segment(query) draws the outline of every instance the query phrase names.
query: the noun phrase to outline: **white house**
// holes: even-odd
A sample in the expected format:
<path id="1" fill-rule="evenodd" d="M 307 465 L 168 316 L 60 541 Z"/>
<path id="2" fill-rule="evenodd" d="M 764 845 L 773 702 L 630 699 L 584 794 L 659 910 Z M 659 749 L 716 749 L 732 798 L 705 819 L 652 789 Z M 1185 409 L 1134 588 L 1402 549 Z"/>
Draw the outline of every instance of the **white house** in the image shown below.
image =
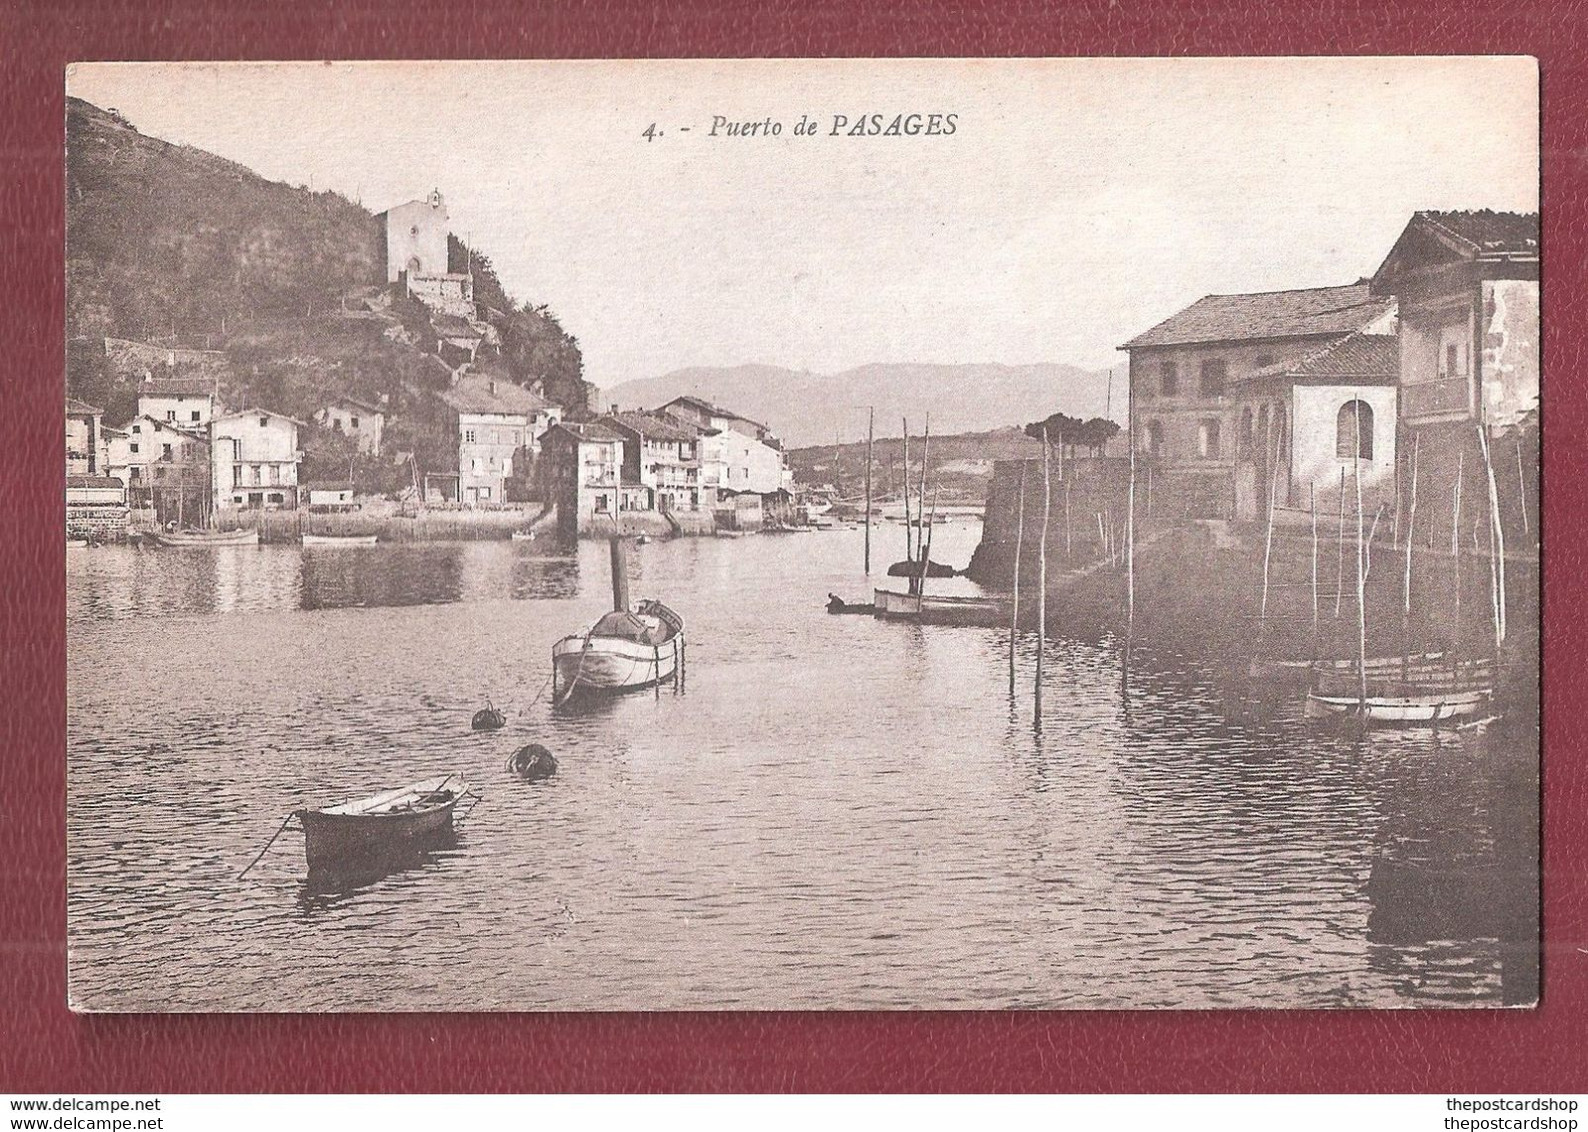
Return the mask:
<path id="1" fill-rule="evenodd" d="M 561 419 L 561 410 L 533 392 L 503 377 L 466 373 L 441 395 L 458 438 L 458 482 L 456 502 L 474 505 L 502 503 L 509 481 L 523 481 L 529 476 L 531 459 L 539 453 L 541 436 Z"/>
<path id="2" fill-rule="evenodd" d="M 353 440 L 359 452 L 369 455 L 380 455 L 385 414 L 380 406 L 353 397 L 343 396 L 332 400 L 315 414 L 316 422 Z"/>
<path id="3" fill-rule="evenodd" d="M 249 409 L 216 417 L 211 424 L 214 503 L 220 509 L 295 508 L 298 501 L 298 467 L 302 456 L 297 432 L 305 423 L 269 410 Z"/>
<path id="4" fill-rule="evenodd" d="M 206 430 L 217 410 L 216 387 L 213 379 L 199 376 L 178 376 L 146 379 L 139 387 L 138 415 L 192 429 Z"/>
<path id="5" fill-rule="evenodd" d="M 106 429 L 108 440 L 107 473 L 124 483 L 131 506 L 154 507 L 162 522 L 169 516 L 183 522 L 197 519 L 207 511 L 212 487 L 207 430 L 185 429 L 163 419 L 141 414 L 120 429 Z"/>

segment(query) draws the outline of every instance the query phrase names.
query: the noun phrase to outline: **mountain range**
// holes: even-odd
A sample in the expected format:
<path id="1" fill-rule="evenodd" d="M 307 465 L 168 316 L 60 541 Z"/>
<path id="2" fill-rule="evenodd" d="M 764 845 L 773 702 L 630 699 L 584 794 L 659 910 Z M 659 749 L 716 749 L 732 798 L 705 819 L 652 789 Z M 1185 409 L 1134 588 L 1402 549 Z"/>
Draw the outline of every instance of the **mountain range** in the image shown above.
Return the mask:
<path id="1" fill-rule="evenodd" d="M 901 436 L 903 418 L 909 418 L 911 434 L 919 435 L 928 413 L 934 434 L 984 432 L 1043 418 L 1058 410 L 1079 417 L 1109 416 L 1122 421 L 1125 414 L 1125 374 L 1122 366 L 1114 375 L 1111 397 L 1109 372 L 1053 363 L 1017 365 L 882 363 L 865 365 L 828 375 L 764 364 L 684 368 L 655 377 L 628 381 L 604 390 L 599 406 L 617 405 L 623 409 L 654 408 L 684 393 L 698 396 L 765 424 L 791 449 L 865 438 L 868 406 L 876 411 L 876 436 Z"/>

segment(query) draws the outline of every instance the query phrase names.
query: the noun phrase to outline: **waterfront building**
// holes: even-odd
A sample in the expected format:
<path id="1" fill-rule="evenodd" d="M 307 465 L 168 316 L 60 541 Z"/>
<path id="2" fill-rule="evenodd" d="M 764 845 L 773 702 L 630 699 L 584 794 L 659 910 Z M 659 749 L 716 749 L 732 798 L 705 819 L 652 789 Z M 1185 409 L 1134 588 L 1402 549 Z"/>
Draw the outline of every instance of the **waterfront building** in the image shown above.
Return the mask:
<path id="1" fill-rule="evenodd" d="M 120 429 L 108 430 L 108 472 L 125 486 L 129 507 L 154 510 L 158 523 L 175 521 L 182 525 L 201 525 L 210 510 L 212 495 L 210 445 L 207 428 L 201 431 L 145 414 L 135 418 Z"/>
<path id="2" fill-rule="evenodd" d="M 707 429 L 731 429 L 777 447 L 782 448 L 768 426 L 759 422 L 716 405 L 704 399 L 691 395 L 684 395 L 675 398 L 660 407 L 657 411 Z"/>
<path id="3" fill-rule="evenodd" d="M 302 457 L 297 433 L 305 422 L 268 410 L 248 409 L 218 416 L 211 422 L 212 481 L 215 506 L 222 509 L 294 509 L 298 502 L 298 467 Z"/>
<path id="4" fill-rule="evenodd" d="M 767 426 L 694 397 L 678 397 L 656 411 L 696 430 L 699 441 L 700 486 L 708 503 L 733 503 L 735 497 L 750 493 L 763 497 L 791 492 L 793 479 L 785 450 Z"/>
<path id="5" fill-rule="evenodd" d="M 1342 488 L 1353 503 L 1359 478 L 1365 510 L 1373 511 L 1381 502 L 1393 506 L 1397 452 L 1397 389 L 1399 345 L 1396 335 L 1355 333 L 1332 341 L 1310 353 L 1267 366 L 1229 384 L 1229 394 L 1237 411 L 1234 439 L 1234 505 L 1236 518 L 1248 520 L 1265 518 L 1267 493 L 1272 488 L 1275 506 L 1308 509 L 1314 501 L 1325 514 L 1337 511 Z"/>
<path id="6" fill-rule="evenodd" d="M 311 512 L 341 512 L 358 510 L 359 506 L 354 500 L 355 490 L 354 484 L 347 482 L 316 482 L 304 485 L 302 489 L 308 506 Z"/>
<path id="7" fill-rule="evenodd" d="M 102 425 L 103 409 L 67 396 L 65 400 L 65 471 L 66 475 L 102 475 L 106 466 L 105 438 Z"/>
<path id="8" fill-rule="evenodd" d="M 541 439 L 544 495 L 547 501 L 556 503 L 558 527 L 569 538 L 605 520 L 614 520 L 621 508 L 620 492 L 624 457 L 624 435 L 601 422 L 581 423 L 564 423 L 551 426 Z"/>
<path id="9" fill-rule="evenodd" d="M 449 215 L 440 191 L 434 190 L 426 199 L 406 202 L 380 214 L 385 281 L 403 295 L 417 299 L 432 310 L 468 319 L 475 318 L 471 273 L 449 273 Z"/>
<path id="10" fill-rule="evenodd" d="M 448 412 L 449 424 L 458 439 L 458 476 L 451 501 L 474 506 L 500 504 L 510 492 L 526 496 L 542 435 L 561 419 L 562 411 L 539 395 L 503 377 L 480 374 L 462 374 L 440 397 Z"/>
<path id="11" fill-rule="evenodd" d="M 600 419 L 603 424 L 619 433 L 624 439 L 621 509 L 696 512 L 702 507 L 700 431 L 695 427 L 661 413 L 615 411 Z"/>
<path id="12" fill-rule="evenodd" d="M 1414 213 L 1371 282 L 1375 294 L 1397 300 L 1400 306 L 1399 398 L 1403 429 L 1400 479 L 1402 495 L 1409 505 L 1411 453 L 1415 450 L 1421 498 L 1451 499 L 1459 470 L 1469 526 L 1489 500 L 1480 428 L 1489 446 L 1506 546 L 1535 545 L 1537 533 L 1540 349 L 1540 234 L 1538 214 L 1485 211 L 1423 212 Z M 1422 520 L 1436 542 L 1448 545 L 1454 506 L 1424 507 Z"/>
<path id="13" fill-rule="evenodd" d="M 386 413 L 379 405 L 349 396 L 340 396 L 329 402 L 315 414 L 315 421 L 325 427 L 350 438 L 360 453 L 373 456 L 380 454 Z"/>
<path id="14" fill-rule="evenodd" d="M 219 409 L 215 380 L 202 374 L 146 378 L 139 386 L 138 414 L 184 428 L 206 430 Z"/>
<path id="15" fill-rule="evenodd" d="M 1230 517 L 1236 514 L 1237 475 L 1252 476 L 1258 484 L 1256 512 L 1266 503 L 1261 479 L 1254 470 L 1239 473 L 1235 438 L 1243 405 L 1233 394 L 1235 383 L 1271 367 L 1303 358 L 1354 333 L 1393 334 L 1396 319 L 1394 298 L 1372 294 L 1367 279 L 1349 285 L 1274 292 L 1206 296 L 1121 346 L 1128 353 L 1133 443 L 1153 464 L 1158 509 L 1163 513 L 1191 517 Z"/>

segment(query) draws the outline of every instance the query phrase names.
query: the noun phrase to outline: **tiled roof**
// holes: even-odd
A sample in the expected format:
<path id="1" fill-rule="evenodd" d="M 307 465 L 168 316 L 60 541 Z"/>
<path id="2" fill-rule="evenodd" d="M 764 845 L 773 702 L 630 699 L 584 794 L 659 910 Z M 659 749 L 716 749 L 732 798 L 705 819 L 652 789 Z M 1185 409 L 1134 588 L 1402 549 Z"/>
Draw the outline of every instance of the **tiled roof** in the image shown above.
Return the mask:
<path id="1" fill-rule="evenodd" d="M 620 412 L 601 418 L 602 422 L 609 422 L 638 433 L 644 438 L 667 441 L 694 441 L 697 433 L 676 421 L 661 415 L 638 412 Z"/>
<path id="2" fill-rule="evenodd" d="M 468 320 L 459 316 L 445 313 L 432 313 L 430 319 L 433 327 L 442 337 L 459 337 L 484 338 L 484 332 Z"/>
<path id="3" fill-rule="evenodd" d="M 103 410 L 87 403 L 70 397 L 65 397 L 65 411 L 67 415 L 84 416 L 102 415 Z"/>
<path id="4" fill-rule="evenodd" d="M 1369 282 L 1362 280 L 1351 285 L 1249 294 L 1208 295 L 1123 345 L 1121 349 L 1185 344 L 1275 339 L 1340 334 L 1357 331 L 1391 310 L 1393 299 L 1369 296 Z"/>
<path id="5" fill-rule="evenodd" d="M 331 398 L 327 404 L 349 406 L 365 410 L 374 413 L 384 413 L 384 409 L 380 406 L 356 397 L 343 395 Z"/>
<path id="6" fill-rule="evenodd" d="M 1422 223 L 1436 233 L 1465 246 L 1478 256 L 1536 257 L 1539 251 L 1540 219 L 1537 213 L 1499 212 L 1485 209 L 1464 211 L 1418 211 L 1413 218 L 1412 224 Z"/>
<path id="7" fill-rule="evenodd" d="M 613 428 L 600 422 L 561 422 L 547 432 L 559 430 L 569 433 L 582 440 L 605 442 L 621 441 L 625 439 L 624 435 Z"/>
<path id="8" fill-rule="evenodd" d="M 710 415 L 736 421 L 742 421 L 762 430 L 770 431 L 767 425 L 748 417 L 726 409 L 702 398 L 692 395 L 679 395 L 666 404 L 670 405 L 681 402 L 692 405 Z"/>
<path id="9" fill-rule="evenodd" d="M 124 486 L 120 480 L 114 477 L 81 475 L 67 475 L 65 485 L 69 488 L 120 488 Z"/>
<path id="10" fill-rule="evenodd" d="M 440 394 L 442 400 L 457 412 L 491 415 L 523 415 L 549 408 L 551 403 L 533 392 L 505 379 L 463 374 L 452 387 Z"/>
<path id="11" fill-rule="evenodd" d="M 306 422 L 296 419 L 285 414 L 259 408 L 247 408 L 237 411 L 224 413 L 214 418 L 217 422 L 253 416 L 259 416 L 272 417 L 290 422 L 301 427 L 306 427 Z"/>
<path id="12" fill-rule="evenodd" d="M 1397 384 L 1399 375 L 1399 339 L 1395 336 L 1354 333 L 1336 339 L 1320 349 L 1264 367 L 1232 384 L 1236 385 L 1273 378 L 1328 381 L 1332 380 L 1350 384 Z"/>
<path id="13" fill-rule="evenodd" d="M 158 396 L 212 396 L 215 391 L 215 381 L 211 378 L 193 375 L 187 376 L 153 377 L 146 379 L 140 384 L 139 391 L 141 395 Z"/>

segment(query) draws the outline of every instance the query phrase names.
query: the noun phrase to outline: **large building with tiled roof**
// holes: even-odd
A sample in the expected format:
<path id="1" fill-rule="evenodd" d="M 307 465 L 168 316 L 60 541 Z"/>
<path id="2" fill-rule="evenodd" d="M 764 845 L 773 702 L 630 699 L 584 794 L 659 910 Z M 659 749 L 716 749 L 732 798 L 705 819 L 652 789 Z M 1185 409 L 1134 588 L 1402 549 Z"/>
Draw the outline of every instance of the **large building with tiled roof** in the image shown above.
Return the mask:
<path id="1" fill-rule="evenodd" d="M 542 396 L 501 376 L 467 373 L 458 377 L 450 388 L 439 395 L 448 412 L 449 424 L 458 438 L 458 478 L 441 493 L 450 501 L 476 506 L 492 506 L 507 501 L 509 496 L 527 496 L 533 461 L 540 452 L 540 440 L 546 431 L 561 420 L 562 411 Z"/>
<path id="2" fill-rule="evenodd" d="M 1267 368 L 1307 356 L 1352 334 L 1394 334 L 1397 308 L 1393 298 L 1373 294 L 1366 279 L 1346 285 L 1273 292 L 1206 296 L 1123 344 L 1128 356 L 1133 441 L 1152 462 L 1157 483 L 1155 507 L 1168 516 L 1229 517 L 1260 512 L 1266 507 L 1269 485 L 1276 483 L 1268 450 L 1238 445 L 1242 411 L 1247 405 L 1232 393 L 1237 384 Z M 1290 437 L 1290 410 L 1278 399 L 1268 407 L 1268 433 L 1276 438 Z"/>
<path id="3" fill-rule="evenodd" d="M 624 436 L 623 477 L 625 486 L 643 487 L 647 497 L 645 509 L 663 512 L 679 511 L 696 512 L 702 507 L 700 444 L 701 429 L 662 413 L 613 411 L 601 419 L 601 423 Z"/>
<path id="4" fill-rule="evenodd" d="M 543 473 L 541 480 L 546 499 L 556 504 L 558 527 L 567 538 L 586 532 L 619 530 L 625 434 L 613 427 L 598 421 L 582 423 L 563 422 L 550 427 L 541 439 Z"/>
<path id="5" fill-rule="evenodd" d="M 1540 312 L 1541 239 L 1538 213 L 1468 211 L 1419 211 L 1412 216 L 1371 281 L 1374 295 L 1397 300 L 1401 316 L 1399 343 L 1399 406 L 1403 428 L 1401 481 L 1403 503 L 1410 508 L 1411 477 L 1406 463 L 1408 446 L 1418 453 L 1420 490 L 1454 499 L 1458 479 L 1466 516 L 1483 516 L 1491 507 L 1499 522 L 1485 526 L 1491 553 L 1536 548 L 1539 487 Z M 1477 536 L 1472 517 L 1464 517 L 1454 533 L 1455 507 L 1424 510 L 1422 521 L 1435 542 L 1445 546 Z"/>

